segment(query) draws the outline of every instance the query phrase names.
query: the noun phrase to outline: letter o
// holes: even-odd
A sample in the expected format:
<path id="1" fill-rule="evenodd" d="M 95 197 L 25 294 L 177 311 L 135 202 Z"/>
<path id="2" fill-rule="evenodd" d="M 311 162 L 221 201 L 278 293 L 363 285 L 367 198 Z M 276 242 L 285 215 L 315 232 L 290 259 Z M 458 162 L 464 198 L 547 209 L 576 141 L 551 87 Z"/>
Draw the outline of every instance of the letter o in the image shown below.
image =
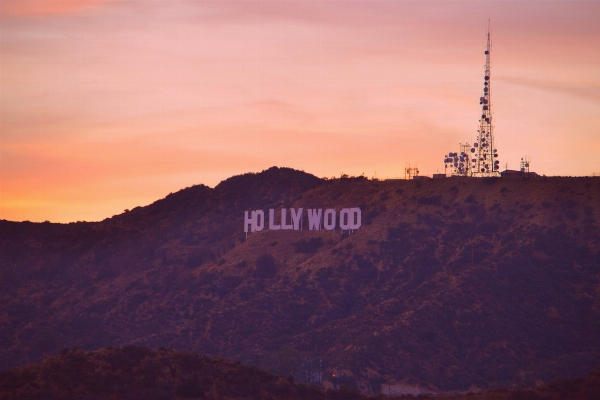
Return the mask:
<path id="1" fill-rule="evenodd" d="M 351 229 L 351 211 L 349 208 L 345 208 L 340 211 L 340 228 L 343 230 L 347 230 Z"/>
<path id="2" fill-rule="evenodd" d="M 324 215 L 324 228 L 327 230 L 331 230 L 335 229 L 336 225 L 336 214 L 334 209 L 326 209 Z M 331 216 L 331 224 L 329 221 L 329 216 Z"/>
<path id="3" fill-rule="evenodd" d="M 362 224 L 362 217 L 360 208 L 356 207 L 358 208 L 352 208 L 350 209 L 349 222 L 349 227 L 354 230 L 360 228 Z"/>
<path id="4" fill-rule="evenodd" d="M 253 224 L 254 222 L 253 230 L 258 232 L 263 231 L 265 223 L 265 219 L 264 212 L 263 210 L 257 210 L 253 212 Z M 260 224 L 259 222 L 260 219 Z"/>

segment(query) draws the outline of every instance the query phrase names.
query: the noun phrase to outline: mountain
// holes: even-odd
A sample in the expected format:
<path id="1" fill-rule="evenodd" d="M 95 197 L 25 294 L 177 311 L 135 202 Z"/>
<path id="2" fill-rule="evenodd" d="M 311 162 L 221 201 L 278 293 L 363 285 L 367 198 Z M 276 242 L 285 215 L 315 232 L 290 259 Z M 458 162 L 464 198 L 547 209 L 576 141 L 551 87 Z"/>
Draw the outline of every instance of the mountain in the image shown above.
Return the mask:
<path id="1" fill-rule="evenodd" d="M 153 348 L 164 347 L 241 360 L 282 375 L 297 360 L 319 360 L 325 378 L 355 386 L 364 391 L 379 392 L 382 384 L 399 392 L 405 389 L 438 392 L 518 385 L 528 387 L 559 377 L 583 376 L 600 365 L 600 180 L 596 178 L 462 178 L 380 181 L 356 177 L 324 180 L 300 171 L 274 167 L 260 173 L 231 177 L 212 189 L 202 185 L 184 189 L 146 207 L 139 207 L 101 222 L 61 224 L 0 221 L 0 369 L 18 366 L 74 345 L 84 349 L 141 345 Z M 304 208 L 303 230 L 273 230 L 244 234 L 244 211 L 263 210 L 268 220 L 270 209 Z M 352 232 L 308 230 L 307 209 L 348 208 L 361 207 L 362 227 Z"/>
<path id="2" fill-rule="evenodd" d="M 127 346 L 117 349 L 109 348 L 92 351 L 64 348 L 58 356 L 48 356 L 41 360 L 23 367 L 0 372 L 0 400 L 17 400 L 49 398 L 54 399 L 162 399 L 226 399 L 235 400 L 258 399 L 281 400 L 365 400 L 400 399 L 408 396 L 363 395 L 358 390 L 345 386 L 334 389 L 325 389 L 316 385 L 296 383 L 292 377 L 275 376 L 255 367 L 180 351 L 169 351 L 163 348 L 155 350 L 137 346 Z M 484 392 L 434 397 L 438 399 L 459 400 L 595 400 L 600 397 L 600 368 L 585 377 L 567 380 L 557 379 L 536 389 L 489 390 Z M 421 394 L 419 398 L 433 398 Z"/>
<path id="3" fill-rule="evenodd" d="M 144 347 L 128 346 L 120 349 L 109 348 L 86 353 L 80 349 L 63 349 L 60 355 L 46 358 L 23 368 L 14 368 L 10 371 L 0 372 L 0 399 L 39 399 L 43 398 L 60 399 L 179 399 L 258 399 L 285 400 L 301 399 L 320 400 L 336 400 L 344 398 L 356 400 L 367 399 L 355 390 L 326 391 L 313 385 L 296 384 L 293 380 L 275 376 L 257 368 L 223 360 L 200 357 L 190 352 L 169 351 L 165 349 L 151 350 Z"/>

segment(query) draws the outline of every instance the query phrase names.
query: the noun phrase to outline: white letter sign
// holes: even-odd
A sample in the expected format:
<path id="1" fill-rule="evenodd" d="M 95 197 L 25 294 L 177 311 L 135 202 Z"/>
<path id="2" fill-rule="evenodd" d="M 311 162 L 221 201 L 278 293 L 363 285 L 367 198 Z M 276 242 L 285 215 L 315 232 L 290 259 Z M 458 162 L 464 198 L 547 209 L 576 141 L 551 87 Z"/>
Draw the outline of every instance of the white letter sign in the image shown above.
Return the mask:
<path id="1" fill-rule="evenodd" d="M 297 211 L 293 208 L 291 208 L 291 215 L 293 223 L 293 229 L 296 230 L 300 230 L 300 225 L 302 214 L 303 208 L 299 208 Z"/>
<path id="2" fill-rule="evenodd" d="M 280 224 L 275 224 L 275 209 L 269 209 L 269 221 L 268 226 L 269 230 L 301 230 L 303 222 L 303 208 L 290 208 L 290 217 L 288 218 L 287 208 L 280 209 Z M 323 209 L 308 209 L 308 230 L 321 230 L 323 226 L 326 230 L 333 231 L 336 229 L 337 221 L 337 214 L 335 208 L 327 208 L 323 213 Z M 342 231 L 352 231 L 358 229 L 362 226 L 361 208 L 355 207 L 353 208 L 343 208 L 339 213 L 339 226 Z M 244 232 L 262 232 L 265 228 L 265 212 L 262 210 L 244 211 Z"/>
<path id="3" fill-rule="evenodd" d="M 245 233 L 254 231 L 253 228 L 254 224 L 253 223 L 253 217 L 252 213 L 254 212 L 245 211 L 244 214 L 244 231 Z M 250 225 L 250 229 L 248 229 L 248 225 Z"/>
<path id="4" fill-rule="evenodd" d="M 281 211 L 281 229 L 284 230 L 291 230 L 293 229 L 293 225 L 291 224 L 287 224 L 287 212 L 286 208 L 282 208 Z"/>
<path id="5" fill-rule="evenodd" d="M 321 230 L 322 209 L 308 209 L 309 230 Z"/>
<path id="6" fill-rule="evenodd" d="M 361 212 L 360 208 L 345 208 L 340 211 L 340 228 L 343 230 L 354 230 L 360 228 L 361 224 Z"/>
<path id="7" fill-rule="evenodd" d="M 263 210 L 255 210 L 257 211 L 253 211 L 253 231 L 263 231 L 264 227 L 264 219 L 265 219 Z"/>
<path id="8" fill-rule="evenodd" d="M 324 214 L 324 226 L 326 230 L 334 230 L 336 226 L 336 214 L 334 209 L 327 209 Z"/>
<path id="9" fill-rule="evenodd" d="M 350 229 L 355 230 L 355 229 L 359 229 L 362 225 L 362 217 L 360 208 L 350 208 L 350 213 L 351 211 L 350 218 Z"/>
<path id="10" fill-rule="evenodd" d="M 272 230 L 277 230 L 281 229 L 281 226 L 279 225 L 275 225 L 275 211 L 274 209 L 270 209 L 269 212 L 269 229 Z"/>
<path id="11" fill-rule="evenodd" d="M 340 211 L 340 228 L 343 230 L 349 230 L 350 228 L 349 221 L 350 223 L 350 209 L 346 208 L 345 208 Z"/>

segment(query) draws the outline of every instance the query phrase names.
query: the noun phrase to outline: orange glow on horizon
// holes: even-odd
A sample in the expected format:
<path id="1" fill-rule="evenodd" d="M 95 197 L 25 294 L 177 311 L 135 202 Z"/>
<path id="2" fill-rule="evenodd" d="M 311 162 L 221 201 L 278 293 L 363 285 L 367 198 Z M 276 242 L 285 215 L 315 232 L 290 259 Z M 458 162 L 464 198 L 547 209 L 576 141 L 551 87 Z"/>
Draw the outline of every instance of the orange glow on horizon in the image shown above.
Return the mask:
<path id="1" fill-rule="evenodd" d="M 405 165 L 418 166 L 422 176 L 444 171 L 443 156 L 475 138 L 480 110 L 478 100 L 482 90 L 485 38 L 488 16 L 492 27 L 492 99 L 496 141 L 502 167 L 517 168 L 521 157 L 530 156 L 533 171 L 548 175 L 600 175 L 600 46 L 600 2 L 464 2 L 314 1 L 160 2 L 100 0 L 6 0 L 1 5 L 0 80 L 0 219 L 50 221 L 98 220 L 159 199 L 170 193 L 198 183 L 213 187 L 232 175 L 263 170 L 273 166 L 298 168 L 318 176 L 362 175 L 381 178 L 402 176 Z"/>

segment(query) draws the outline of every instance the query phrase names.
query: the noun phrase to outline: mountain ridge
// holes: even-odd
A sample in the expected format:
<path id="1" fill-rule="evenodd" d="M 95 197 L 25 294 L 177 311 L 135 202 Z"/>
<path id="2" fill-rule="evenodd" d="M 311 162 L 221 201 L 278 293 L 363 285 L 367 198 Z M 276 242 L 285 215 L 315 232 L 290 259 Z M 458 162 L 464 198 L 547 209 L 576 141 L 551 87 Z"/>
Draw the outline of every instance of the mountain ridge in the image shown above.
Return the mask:
<path id="1" fill-rule="evenodd" d="M 438 390 L 459 390 L 519 384 L 534 386 L 536 381 L 585 374 L 600 364 L 599 214 L 600 182 L 594 178 L 475 179 L 461 178 L 413 181 L 373 181 L 361 177 L 324 180 L 299 171 L 275 167 L 260 173 L 235 176 L 212 188 L 197 184 L 147 206 L 137 208 L 101 222 L 65 224 L 0 222 L 0 282 L 3 292 L 0 308 L 0 364 L 5 368 L 25 363 L 66 346 L 93 348 L 132 344 L 188 350 L 240 360 L 275 370 L 274 360 L 289 347 L 298 356 L 324 358 L 326 372 L 349 375 L 363 391 L 377 391 L 381 382 L 401 382 Z M 324 208 L 361 207 L 364 225 L 352 234 L 323 231 L 267 231 L 244 235 L 243 211 L 284 207 Z"/>

